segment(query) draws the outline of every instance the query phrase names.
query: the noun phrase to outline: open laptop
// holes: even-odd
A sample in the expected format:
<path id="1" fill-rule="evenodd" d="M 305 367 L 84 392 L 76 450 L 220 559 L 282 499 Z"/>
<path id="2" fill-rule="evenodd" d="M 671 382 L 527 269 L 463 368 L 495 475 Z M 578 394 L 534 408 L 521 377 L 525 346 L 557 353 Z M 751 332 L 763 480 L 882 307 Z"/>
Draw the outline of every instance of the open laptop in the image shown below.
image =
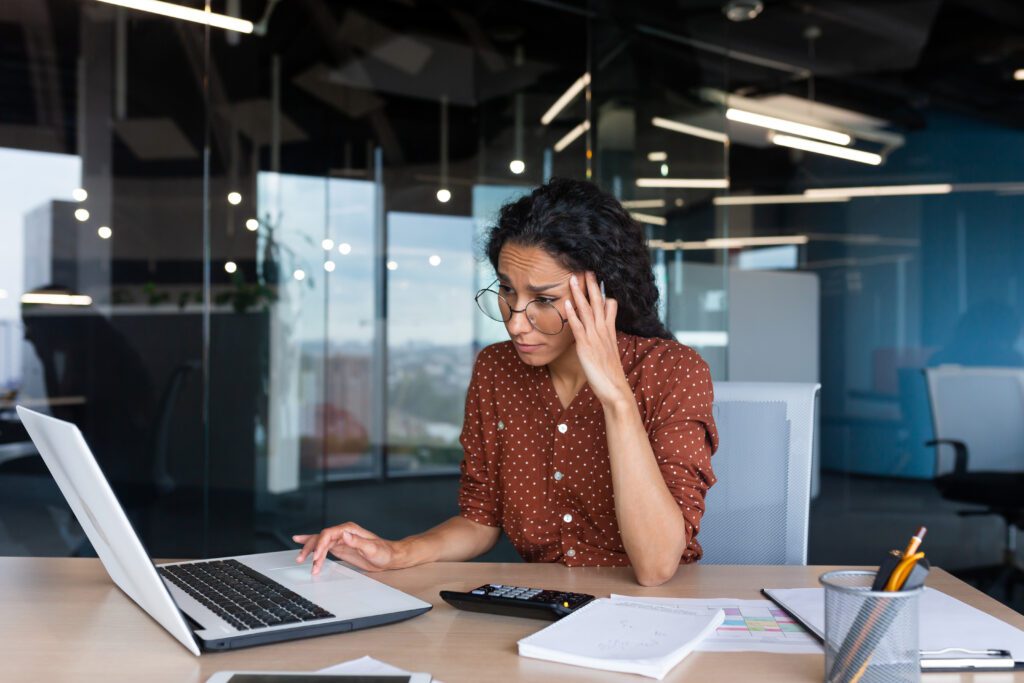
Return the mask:
<path id="1" fill-rule="evenodd" d="M 326 561 L 317 577 L 311 574 L 310 562 L 295 564 L 297 549 L 211 560 L 153 565 L 77 426 L 18 406 L 16 411 L 114 583 L 196 656 L 203 650 L 223 650 L 372 627 L 403 620 L 428 612 L 432 605 L 376 581 L 335 561 Z"/>

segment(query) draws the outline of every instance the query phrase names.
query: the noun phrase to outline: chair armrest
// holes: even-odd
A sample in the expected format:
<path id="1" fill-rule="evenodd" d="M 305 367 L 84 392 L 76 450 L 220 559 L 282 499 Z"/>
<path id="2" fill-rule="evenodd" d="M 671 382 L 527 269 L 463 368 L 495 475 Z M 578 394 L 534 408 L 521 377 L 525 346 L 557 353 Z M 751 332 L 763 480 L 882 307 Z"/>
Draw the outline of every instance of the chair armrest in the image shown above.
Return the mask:
<path id="1" fill-rule="evenodd" d="M 937 476 L 939 471 L 939 452 L 937 446 L 942 445 L 952 445 L 955 451 L 954 474 L 961 475 L 967 473 L 968 457 L 968 450 L 966 444 L 961 441 L 953 439 L 935 439 L 926 442 L 925 445 L 936 447 L 936 467 L 935 471 Z"/>

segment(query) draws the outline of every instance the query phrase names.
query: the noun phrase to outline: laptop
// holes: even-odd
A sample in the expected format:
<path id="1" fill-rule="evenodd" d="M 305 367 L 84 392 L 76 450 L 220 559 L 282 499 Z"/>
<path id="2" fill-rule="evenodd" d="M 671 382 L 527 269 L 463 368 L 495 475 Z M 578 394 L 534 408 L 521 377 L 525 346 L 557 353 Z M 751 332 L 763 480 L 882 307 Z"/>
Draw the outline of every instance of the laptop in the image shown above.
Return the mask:
<path id="1" fill-rule="evenodd" d="M 312 576 L 310 562 L 295 564 L 298 549 L 225 558 L 154 565 L 120 505 L 77 426 L 18 406 L 17 412 L 47 466 L 114 583 L 193 654 L 237 648 L 360 629 L 402 621 L 430 611 L 432 605 L 380 583 L 334 560 L 325 562 L 318 575 Z"/>

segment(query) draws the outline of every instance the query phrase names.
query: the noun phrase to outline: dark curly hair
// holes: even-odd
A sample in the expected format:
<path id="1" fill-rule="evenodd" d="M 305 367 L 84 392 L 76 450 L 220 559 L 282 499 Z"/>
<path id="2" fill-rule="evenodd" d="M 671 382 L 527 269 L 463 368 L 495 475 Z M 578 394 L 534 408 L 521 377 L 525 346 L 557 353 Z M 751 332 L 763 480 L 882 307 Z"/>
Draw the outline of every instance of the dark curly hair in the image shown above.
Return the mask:
<path id="1" fill-rule="evenodd" d="M 492 227 L 485 241 L 485 254 L 496 271 L 500 252 L 506 243 L 540 247 L 568 269 L 577 272 L 594 271 L 599 281 L 604 281 L 606 295 L 618 301 L 616 328 L 624 332 L 643 337 L 674 338 L 657 316 L 658 293 L 642 228 L 615 198 L 588 181 L 556 178 L 537 188 L 531 194 L 502 206 L 496 226 Z"/>

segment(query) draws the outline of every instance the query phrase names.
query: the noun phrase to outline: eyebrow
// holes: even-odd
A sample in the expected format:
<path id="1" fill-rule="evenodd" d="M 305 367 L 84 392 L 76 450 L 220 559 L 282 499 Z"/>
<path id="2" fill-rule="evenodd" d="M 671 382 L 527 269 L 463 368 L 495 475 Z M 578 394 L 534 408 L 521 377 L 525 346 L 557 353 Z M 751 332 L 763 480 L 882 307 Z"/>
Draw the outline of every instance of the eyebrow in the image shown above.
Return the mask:
<path id="1" fill-rule="evenodd" d="M 535 293 L 539 293 L 561 285 L 563 282 L 555 282 L 555 283 L 543 285 L 528 285 L 527 289 Z M 500 272 L 496 272 L 498 279 L 508 282 L 511 279 L 506 275 Z"/>

